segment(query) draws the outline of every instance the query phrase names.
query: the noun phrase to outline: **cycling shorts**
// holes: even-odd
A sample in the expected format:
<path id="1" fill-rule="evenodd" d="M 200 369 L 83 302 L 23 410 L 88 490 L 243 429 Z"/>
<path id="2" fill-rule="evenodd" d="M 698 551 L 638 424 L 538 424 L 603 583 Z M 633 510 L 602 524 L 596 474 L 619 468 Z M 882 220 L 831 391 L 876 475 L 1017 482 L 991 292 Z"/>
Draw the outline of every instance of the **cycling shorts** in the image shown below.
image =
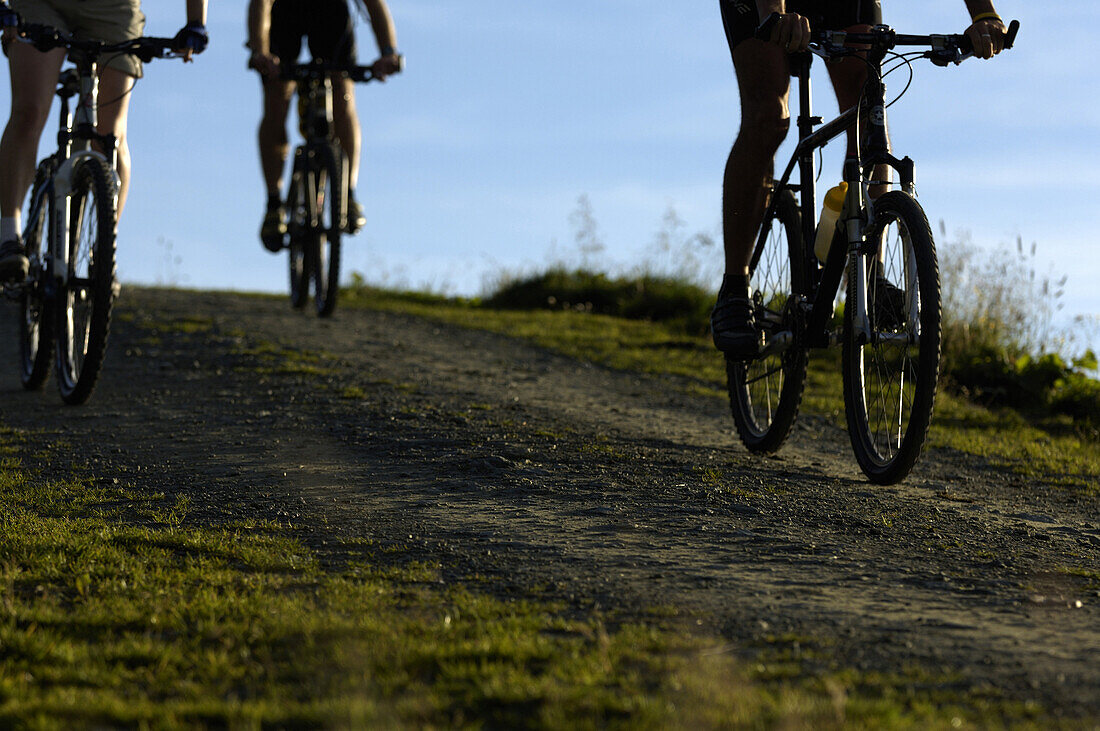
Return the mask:
<path id="1" fill-rule="evenodd" d="M 141 10 L 141 0 L 11 0 L 11 8 L 20 15 L 24 23 L 50 26 L 81 39 L 117 43 L 143 36 L 145 17 Z M 135 78 L 142 77 L 142 63 L 134 56 L 127 53 L 101 57 L 100 65 L 115 69 Z"/>
<path id="2" fill-rule="evenodd" d="M 275 0 L 271 9 L 270 44 L 271 53 L 283 61 L 296 62 L 301 51 L 303 38 L 308 38 L 308 47 L 313 58 L 339 64 L 355 64 L 357 55 L 354 31 L 354 19 L 345 0 Z"/>
<path id="3" fill-rule="evenodd" d="M 876 25 L 881 23 L 881 0 L 787 0 L 786 11 L 802 14 L 808 18 L 813 29 L 837 30 L 860 24 Z M 752 37 L 761 20 L 754 0 L 719 0 L 725 30 L 731 51 L 742 41 Z"/>

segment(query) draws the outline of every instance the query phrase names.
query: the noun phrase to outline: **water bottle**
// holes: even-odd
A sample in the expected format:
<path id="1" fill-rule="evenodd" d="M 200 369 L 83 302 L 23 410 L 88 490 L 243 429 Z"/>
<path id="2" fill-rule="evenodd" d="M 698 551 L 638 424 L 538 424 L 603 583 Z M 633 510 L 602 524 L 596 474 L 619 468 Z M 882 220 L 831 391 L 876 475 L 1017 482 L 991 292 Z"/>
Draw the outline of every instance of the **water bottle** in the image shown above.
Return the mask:
<path id="1" fill-rule="evenodd" d="M 838 220 L 844 204 L 848 189 L 847 182 L 842 182 L 826 193 L 820 218 L 816 233 L 814 248 L 815 255 L 822 263 L 826 261 L 833 241 Z"/>

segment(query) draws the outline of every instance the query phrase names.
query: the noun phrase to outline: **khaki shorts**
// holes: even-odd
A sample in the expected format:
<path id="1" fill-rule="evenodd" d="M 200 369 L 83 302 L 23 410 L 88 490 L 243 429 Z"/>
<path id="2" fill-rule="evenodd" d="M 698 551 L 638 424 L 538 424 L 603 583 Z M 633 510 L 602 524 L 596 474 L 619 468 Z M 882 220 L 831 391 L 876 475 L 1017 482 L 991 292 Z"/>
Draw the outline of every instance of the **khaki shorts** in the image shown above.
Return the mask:
<path id="1" fill-rule="evenodd" d="M 140 37 L 144 32 L 145 17 L 141 10 L 141 0 L 11 0 L 11 8 L 19 14 L 25 23 L 51 26 L 79 38 L 116 43 Z M 130 53 L 101 57 L 101 65 L 115 69 L 135 78 L 142 77 L 142 63 Z"/>

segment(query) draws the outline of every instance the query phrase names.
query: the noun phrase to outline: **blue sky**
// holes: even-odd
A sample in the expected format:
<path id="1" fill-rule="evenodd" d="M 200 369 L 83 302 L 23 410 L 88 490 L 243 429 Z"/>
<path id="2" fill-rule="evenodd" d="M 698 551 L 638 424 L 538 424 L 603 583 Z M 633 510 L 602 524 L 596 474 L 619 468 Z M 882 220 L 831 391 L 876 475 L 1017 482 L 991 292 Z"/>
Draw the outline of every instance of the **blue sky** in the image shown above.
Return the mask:
<path id="1" fill-rule="evenodd" d="M 370 220 L 365 231 L 345 246 L 345 266 L 374 280 L 472 294 L 499 271 L 536 267 L 574 244 L 569 217 L 582 193 L 589 197 L 610 265 L 627 266 L 647 256 L 665 211 L 672 205 L 690 232 L 718 233 L 721 171 L 739 121 L 736 88 L 715 1 L 669 3 L 646 0 L 534 3 L 498 0 L 467 4 L 446 0 L 390 0 L 408 70 L 386 84 L 359 87 L 359 107 L 364 126 L 364 158 L 359 196 Z M 1093 253 L 1100 216 L 1100 170 L 1095 135 L 1100 129 L 1100 100 L 1084 91 L 1095 86 L 1084 59 L 1100 19 L 1100 5 L 1062 0 L 1027 3 L 1001 1 L 999 11 L 1024 23 L 1016 49 L 992 62 L 972 61 L 946 70 L 920 63 L 911 91 L 890 111 L 896 149 L 916 159 L 918 191 L 930 218 L 986 247 L 1037 241 L 1040 263 L 1068 276 L 1066 312 L 1100 314 L 1100 259 Z M 120 229 L 120 273 L 124 281 L 252 290 L 285 291 L 285 257 L 266 254 L 255 237 L 264 200 L 254 141 L 260 106 L 258 80 L 245 69 L 245 2 L 214 0 L 210 10 L 211 47 L 194 65 L 155 61 L 136 90 L 131 112 L 131 146 L 136 164 L 130 202 Z M 959 32 L 967 23 L 962 0 L 886 1 L 886 21 L 905 32 Z M 182 22 L 182 0 L 149 0 L 147 33 L 171 36 Z M 818 112 L 828 115 L 835 110 L 826 81 L 818 79 Z M 361 61 L 375 58 L 369 27 L 359 24 Z M 823 184 L 839 175 L 839 163 L 826 155 Z M 4 84 L 0 109 L 9 102 Z"/>

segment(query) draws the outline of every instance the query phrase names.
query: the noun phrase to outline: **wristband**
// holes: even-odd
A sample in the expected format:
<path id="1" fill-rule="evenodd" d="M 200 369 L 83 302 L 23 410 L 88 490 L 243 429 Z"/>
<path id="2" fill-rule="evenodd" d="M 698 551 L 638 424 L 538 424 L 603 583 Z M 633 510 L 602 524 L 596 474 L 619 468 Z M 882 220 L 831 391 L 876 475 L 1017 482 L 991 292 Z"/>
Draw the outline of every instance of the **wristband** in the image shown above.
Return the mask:
<path id="1" fill-rule="evenodd" d="M 397 55 L 395 47 L 389 46 L 385 46 L 380 48 L 380 55 L 384 57 L 389 56 Z"/>
<path id="2" fill-rule="evenodd" d="M 1003 21 L 998 13 L 992 11 L 981 13 L 972 17 L 972 22 L 975 23 L 984 20 L 995 20 L 1003 24 Z"/>

